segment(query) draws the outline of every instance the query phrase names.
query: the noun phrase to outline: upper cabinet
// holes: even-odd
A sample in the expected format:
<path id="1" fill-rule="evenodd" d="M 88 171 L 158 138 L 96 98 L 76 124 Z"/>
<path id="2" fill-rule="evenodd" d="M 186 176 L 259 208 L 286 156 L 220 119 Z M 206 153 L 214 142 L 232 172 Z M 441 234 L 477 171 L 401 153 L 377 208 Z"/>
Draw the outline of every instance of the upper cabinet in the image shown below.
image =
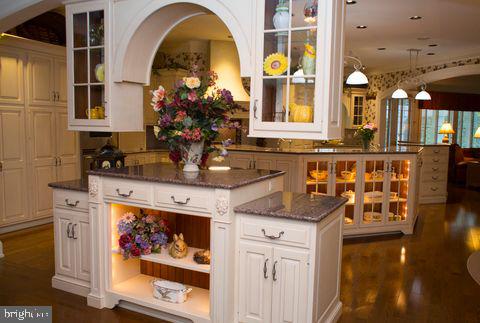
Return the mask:
<path id="1" fill-rule="evenodd" d="M 250 126 L 250 136 L 257 137 L 311 139 L 331 139 L 341 137 L 341 101 L 342 89 L 344 4 L 343 0 L 322 1 L 312 0 L 262 0 L 256 2 L 258 6 L 257 10 L 255 50 L 255 74 L 252 80 L 253 91 L 251 99 Z"/>
<path id="2" fill-rule="evenodd" d="M 365 117 L 365 111 L 367 107 L 366 94 L 366 89 L 357 89 L 347 89 L 343 96 L 343 100 L 346 110 L 344 124 L 346 128 L 356 128 L 362 125 L 366 122 Z"/>
<path id="3" fill-rule="evenodd" d="M 108 102 L 108 31 L 108 1 L 91 1 L 66 6 L 67 24 L 67 49 L 68 83 L 67 94 L 68 98 L 69 130 L 76 130 L 109 131 L 111 126 L 110 109 Z"/>

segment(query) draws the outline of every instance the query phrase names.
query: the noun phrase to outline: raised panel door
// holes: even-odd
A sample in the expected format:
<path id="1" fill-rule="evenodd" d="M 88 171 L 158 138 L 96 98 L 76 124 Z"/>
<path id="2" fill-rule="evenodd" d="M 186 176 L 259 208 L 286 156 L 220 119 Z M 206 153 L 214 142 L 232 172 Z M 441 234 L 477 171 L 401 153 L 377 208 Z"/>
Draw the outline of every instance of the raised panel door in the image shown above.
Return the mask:
<path id="1" fill-rule="evenodd" d="M 239 244 L 240 257 L 239 288 L 239 321 L 247 323 L 254 322 L 260 322 L 262 323 L 271 321 L 271 300 L 272 296 L 271 283 L 271 274 L 273 250 L 272 247 L 263 246 L 258 244 L 241 241 Z"/>
<path id="2" fill-rule="evenodd" d="M 57 181 L 70 180 L 79 178 L 79 139 L 78 132 L 68 130 L 68 117 L 66 109 L 56 112 L 56 157 L 58 157 L 57 176 Z"/>
<path id="3" fill-rule="evenodd" d="M 283 159 L 277 159 L 276 161 L 275 170 L 283 171 L 287 172 L 286 173 L 284 177 L 284 190 L 287 191 L 293 192 L 297 192 L 302 188 L 297 189 L 297 184 L 296 180 L 297 176 L 296 162 L 295 160 Z"/>
<path id="4" fill-rule="evenodd" d="M 66 60 L 63 58 L 55 58 L 54 63 L 54 88 L 56 96 L 55 99 L 55 105 L 67 106 L 67 71 Z"/>
<path id="5" fill-rule="evenodd" d="M 52 105 L 54 102 L 54 80 L 53 76 L 54 64 L 53 59 L 51 56 L 36 54 L 30 54 L 28 66 L 29 74 L 29 100 L 32 105 Z"/>
<path id="6" fill-rule="evenodd" d="M 55 114 L 54 109 L 48 108 L 31 108 L 29 114 L 29 131 L 30 151 L 32 167 L 32 175 L 33 182 L 32 187 L 33 191 L 32 194 L 34 198 L 33 212 L 32 217 L 40 217 L 51 216 L 53 204 L 52 201 L 52 190 L 48 187 L 48 183 L 56 181 L 56 147 Z"/>
<path id="7" fill-rule="evenodd" d="M 24 99 L 24 75 L 23 66 L 24 59 L 23 55 L 4 48 L 0 48 L 0 102 L 5 103 L 23 103 Z"/>
<path id="8" fill-rule="evenodd" d="M 54 220 L 55 242 L 55 268 L 56 273 L 74 278 L 76 277 L 76 269 L 75 260 L 76 256 L 75 251 L 75 240 L 71 236 L 72 229 L 74 222 L 72 215 L 56 208 Z"/>
<path id="9" fill-rule="evenodd" d="M 251 169 L 253 166 L 253 162 L 254 158 L 253 154 L 244 153 L 230 152 L 229 156 L 228 158 L 230 167 L 235 168 L 247 169 Z"/>
<path id="10" fill-rule="evenodd" d="M 29 217 L 29 210 L 26 201 L 26 190 L 27 184 L 26 180 L 25 139 L 25 121 L 23 108 L 0 108 L 0 160 L 1 164 L 0 175 L 0 225 L 5 224 L 22 221 Z"/>
<path id="11" fill-rule="evenodd" d="M 273 287 L 272 298 L 272 322 L 279 323 L 307 322 L 308 278 L 308 261 L 309 255 L 307 251 L 301 251 L 280 247 L 275 247 L 274 252 L 274 260 L 272 272 Z"/>
<path id="12" fill-rule="evenodd" d="M 275 160 L 269 155 L 268 154 L 264 155 L 260 155 L 255 155 L 254 165 L 255 169 L 266 170 L 275 170 Z"/>
<path id="13" fill-rule="evenodd" d="M 75 226 L 73 239 L 75 240 L 76 264 L 76 274 L 78 279 L 81 279 L 86 281 L 90 281 L 90 235 L 88 218 L 88 214 L 85 214 L 85 217 L 79 217 L 77 221 L 74 225 Z"/>

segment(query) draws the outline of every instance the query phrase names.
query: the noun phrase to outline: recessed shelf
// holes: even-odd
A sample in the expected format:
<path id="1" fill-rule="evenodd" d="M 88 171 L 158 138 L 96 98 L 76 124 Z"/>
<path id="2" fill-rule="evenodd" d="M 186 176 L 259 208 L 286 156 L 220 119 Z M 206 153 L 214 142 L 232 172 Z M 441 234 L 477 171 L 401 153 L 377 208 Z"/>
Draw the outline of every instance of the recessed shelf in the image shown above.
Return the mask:
<path id="1" fill-rule="evenodd" d="M 328 182 L 326 181 L 318 181 L 318 182 L 314 180 L 307 180 L 305 184 L 309 186 L 314 185 L 318 185 L 316 184 L 323 185 L 328 184 Z M 348 180 L 338 179 L 337 177 L 336 182 L 338 184 L 352 184 L 356 182 L 355 180 Z M 381 180 L 365 180 L 364 183 L 383 183 L 383 179 Z M 391 182 L 406 182 L 410 179 L 407 178 L 405 179 L 393 179 L 389 181 Z"/>
<path id="2" fill-rule="evenodd" d="M 188 318 L 196 322 L 211 322 L 210 315 L 210 301 L 209 290 L 191 286 L 192 290 L 189 294 L 186 302 L 178 304 L 176 303 L 171 303 L 157 299 L 153 297 L 153 289 L 152 282 L 154 277 L 146 275 L 140 274 L 113 286 L 113 293 L 117 294 L 123 300 L 147 307 Z"/>
<path id="3" fill-rule="evenodd" d="M 195 252 L 202 250 L 197 248 L 189 247 L 187 256 L 184 258 L 177 259 L 170 256 L 167 249 L 162 249 L 162 253 L 154 253 L 147 255 L 141 255 L 139 259 L 162 264 L 171 266 L 190 270 L 200 272 L 206 273 L 210 273 L 210 265 L 204 264 L 198 264 L 194 261 L 193 257 Z"/>

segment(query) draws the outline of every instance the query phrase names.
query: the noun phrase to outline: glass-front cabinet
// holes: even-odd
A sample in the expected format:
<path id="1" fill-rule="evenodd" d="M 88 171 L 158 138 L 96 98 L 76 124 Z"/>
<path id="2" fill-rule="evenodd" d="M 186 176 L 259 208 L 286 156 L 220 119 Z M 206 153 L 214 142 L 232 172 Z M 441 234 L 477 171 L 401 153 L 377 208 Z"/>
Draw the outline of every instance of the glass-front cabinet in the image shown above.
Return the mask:
<path id="1" fill-rule="evenodd" d="M 252 81 L 254 90 L 251 100 L 250 123 L 250 135 L 254 137 L 320 139 L 340 138 L 341 116 L 340 102 L 342 83 L 343 57 L 343 40 L 341 36 L 344 16 L 344 2 L 336 0 L 328 1 L 306 0 L 262 0 L 256 2 L 258 6 L 255 59 L 255 76 Z"/>
<path id="2" fill-rule="evenodd" d="M 68 74 L 68 86 L 69 129 L 74 130 L 84 130 L 87 126 L 91 131 L 97 127 L 104 127 L 109 125 L 109 107 L 107 103 L 108 81 L 108 75 L 107 71 L 108 65 L 108 51 L 107 6 L 104 1 L 97 1 L 66 6 L 67 26 L 67 64 L 69 69 Z"/>
<path id="3" fill-rule="evenodd" d="M 412 228 L 411 224 L 415 216 L 413 212 L 415 200 L 414 187 L 411 174 L 412 167 L 416 167 L 416 156 L 368 154 L 361 155 L 337 154 L 332 156 L 319 157 L 309 157 L 304 159 L 305 181 L 305 192 L 315 195 L 327 195 L 347 198 L 344 223 L 345 234 L 357 234 L 396 231 L 408 233 Z"/>

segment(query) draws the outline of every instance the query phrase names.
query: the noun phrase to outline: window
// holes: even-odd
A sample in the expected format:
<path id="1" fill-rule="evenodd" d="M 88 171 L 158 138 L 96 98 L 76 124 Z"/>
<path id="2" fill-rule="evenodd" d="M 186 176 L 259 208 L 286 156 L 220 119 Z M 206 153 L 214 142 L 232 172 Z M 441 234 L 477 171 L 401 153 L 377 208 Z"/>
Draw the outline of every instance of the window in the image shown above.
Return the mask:
<path id="1" fill-rule="evenodd" d="M 451 142 L 457 143 L 459 145 L 464 148 L 480 148 L 480 139 L 473 138 L 473 134 L 480 125 L 480 112 L 462 111 L 436 110 L 424 110 L 421 111 L 421 128 L 420 139 L 427 144 L 437 144 L 442 142 L 443 135 L 437 133 L 444 122 L 450 122 L 455 129 L 456 133 L 451 136 Z"/>
<path id="2" fill-rule="evenodd" d="M 409 141 L 410 136 L 411 124 L 410 116 L 412 103 L 409 99 L 388 99 L 386 102 L 386 146 L 391 145 L 395 145 L 399 141 Z"/>
<path id="3" fill-rule="evenodd" d="M 353 119 L 353 126 L 361 126 L 363 123 L 363 114 L 364 100 L 364 96 L 353 96 L 353 111 L 352 115 Z"/>

